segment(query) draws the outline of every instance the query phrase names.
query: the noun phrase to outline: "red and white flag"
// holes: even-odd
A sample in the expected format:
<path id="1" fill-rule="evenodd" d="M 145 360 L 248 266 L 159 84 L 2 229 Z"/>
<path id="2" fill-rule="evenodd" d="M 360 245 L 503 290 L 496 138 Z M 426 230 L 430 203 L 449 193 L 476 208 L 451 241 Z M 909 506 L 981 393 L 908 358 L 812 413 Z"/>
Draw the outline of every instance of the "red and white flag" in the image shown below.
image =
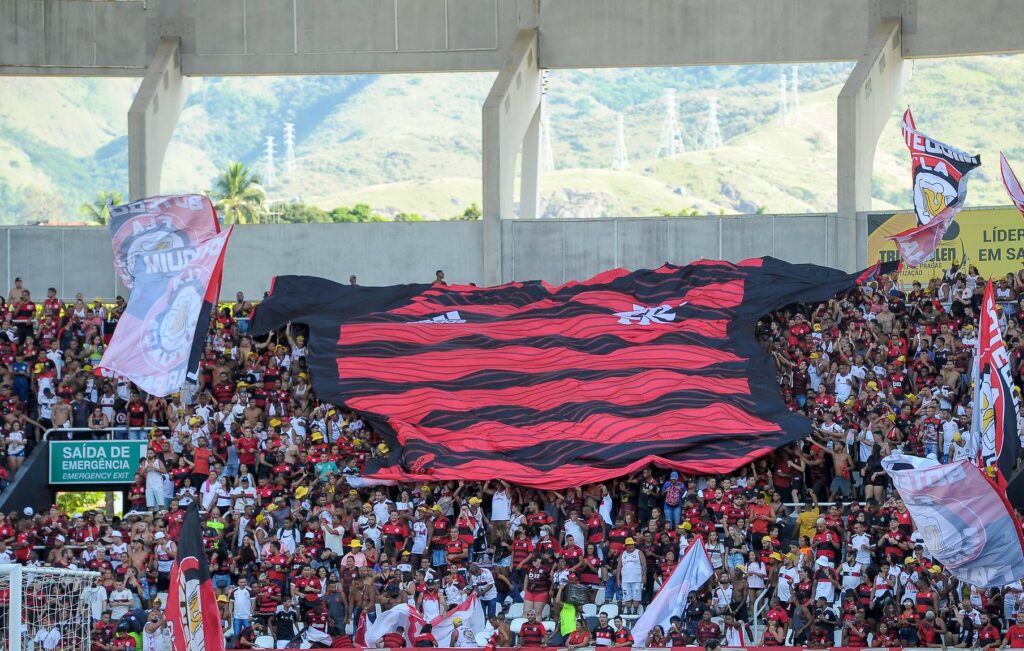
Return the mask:
<path id="1" fill-rule="evenodd" d="M 1000 161 L 1002 178 L 1004 186 L 1014 204 L 1024 217 L 1024 190 L 1010 166 L 1004 154 L 1000 153 Z"/>
<path id="2" fill-rule="evenodd" d="M 180 534 L 177 557 L 172 565 L 165 613 L 172 631 L 171 651 L 224 651 L 225 643 L 220 617 L 204 547 L 197 503 L 193 501 L 187 509 Z"/>
<path id="3" fill-rule="evenodd" d="M 649 632 L 654 626 L 660 625 L 664 631 L 669 629 L 671 616 L 682 616 L 690 593 L 700 589 L 710 578 L 715 573 L 709 556 L 700 537 L 696 537 L 683 555 L 678 565 L 644 612 L 635 623 L 631 631 L 637 646 L 644 646 Z"/>
<path id="4" fill-rule="evenodd" d="M 931 258 L 953 220 L 965 203 L 968 175 L 981 164 L 980 157 L 932 139 L 918 131 L 909 107 L 905 112 L 901 124 L 902 134 L 911 156 L 914 207 L 918 222 L 918 226 L 888 238 L 896 243 L 902 257 L 908 266 L 915 267 Z"/>
<path id="5" fill-rule="evenodd" d="M 432 634 L 441 647 L 452 646 L 469 646 L 469 639 L 463 644 L 450 645 L 452 633 L 459 629 L 461 636 L 483 632 L 486 622 L 482 606 L 475 592 L 469 596 L 467 600 L 444 615 L 440 615 L 431 620 Z M 413 611 L 410 615 L 410 628 L 414 636 L 419 634 L 424 624 L 428 623 L 418 611 Z M 475 638 L 471 645 L 476 645 Z"/>
<path id="6" fill-rule="evenodd" d="M 921 226 L 917 226 L 886 238 L 895 242 L 901 258 L 905 264 L 912 268 L 917 266 L 930 259 L 940 244 L 945 233 L 953 220 L 954 213 L 948 211 L 943 215 L 938 217 Z"/>

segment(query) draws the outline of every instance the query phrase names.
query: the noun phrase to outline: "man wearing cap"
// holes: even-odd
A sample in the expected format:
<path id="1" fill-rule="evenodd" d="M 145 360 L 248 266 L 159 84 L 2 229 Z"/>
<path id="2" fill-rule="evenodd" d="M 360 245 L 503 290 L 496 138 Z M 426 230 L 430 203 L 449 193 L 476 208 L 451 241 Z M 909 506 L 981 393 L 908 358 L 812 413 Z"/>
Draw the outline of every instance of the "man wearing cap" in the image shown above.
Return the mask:
<path id="1" fill-rule="evenodd" d="M 476 641 L 476 636 L 469 624 L 460 617 L 456 616 L 453 620 L 454 629 L 452 632 L 449 646 L 459 648 L 474 648 L 479 646 Z"/>
<path id="2" fill-rule="evenodd" d="M 476 592 L 480 601 L 483 606 L 485 617 L 490 618 L 495 613 L 498 595 L 494 579 L 490 570 L 479 566 L 475 563 L 470 563 L 468 567 L 468 571 L 470 578 L 470 584 L 469 589 Z"/>
<path id="3" fill-rule="evenodd" d="M 351 558 L 352 566 L 356 568 L 361 568 L 367 565 L 366 555 L 362 552 L 362 544 L 360 540 L 353 538 L 349 544 L 350 551 L 343 556 L 341 560 L 342 566 L 347 565 Z"/>
<path id="4" fill-rule="evenodd" d="M 820 555 L 815 561 L 813 575 L 813 579 L 815 586 L 815 598 L 823 598 L 831 604 L 835 601 L 837 588 L 841 588 L 836 572 L 827 558 Z"/>
<path id="5" fill-rule="evenodd" d="M 638 550 L 634 539 L 630 537 L 625 540 L 625 549 L 619 556 L 616 569 L 616 579 L 623 592 L 623 605 L 625 614 L 637 614 L 641 600 L 644 580 L 647 574 L 645 555 Z"/>

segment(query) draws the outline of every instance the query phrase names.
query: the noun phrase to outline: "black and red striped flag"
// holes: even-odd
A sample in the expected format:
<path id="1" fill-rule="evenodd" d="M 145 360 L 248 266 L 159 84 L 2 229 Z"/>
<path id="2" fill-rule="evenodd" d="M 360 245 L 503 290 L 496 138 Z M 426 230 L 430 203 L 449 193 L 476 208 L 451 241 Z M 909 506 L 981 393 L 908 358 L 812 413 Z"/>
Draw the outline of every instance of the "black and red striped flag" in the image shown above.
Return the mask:
<path id="1" fill-rule="evenodd" d="M 383 436 L 390 450 L 387 460 L 368 466 L 364 478 L 370 481 L 483 480 L 496 477 L 534 487 L 561 488 L 608 479 L 650 464 L 697 473 L 726 473 L 810 434 L 809 421 L 790 412 L 779 395 L 774 363 L 753 337 L 758 317 L 790 303 L 822 301 L 863 281 L 878 267 L 856 275 L 814 265 L 794 265 L 768 257 L 737 263 L 710 261 L 631 272 L 618 269 L 557 287 L 541 282 L 519 282 L 491 288 L 408 285 L 375 288 L 341 285 L 324 279 L 294 276 L 277 277 L 271 295 L 256 309 L 252 331 L 265 334 L 291 321 L 310 327 L 309 361 L 317 397 L 358 410 Z"/>
<path id="2" fill-rule="evenodd" d="M 225 651 L 225 641 L 222 632 L 220 615 L 206 557 L 197 503 L 193 501 L 187 508 L 178 543 L 178 553 L 171 570 L 165 615 L 171 626 L 172 635 L 171 646 L 172 651 Z"/>

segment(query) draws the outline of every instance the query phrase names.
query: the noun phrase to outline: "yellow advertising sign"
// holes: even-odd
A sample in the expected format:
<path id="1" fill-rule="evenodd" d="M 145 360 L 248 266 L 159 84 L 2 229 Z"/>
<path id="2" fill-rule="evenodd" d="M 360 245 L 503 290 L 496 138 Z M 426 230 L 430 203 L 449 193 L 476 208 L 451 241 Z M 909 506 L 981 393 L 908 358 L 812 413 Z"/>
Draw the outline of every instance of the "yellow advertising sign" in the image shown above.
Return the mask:
<path id="1" fill-rule="evenodd" d="M 931 260 L 913 269 L 905 268 L 900 273 L 901 284 L 909 285 L 916 281 L 926 284 L 931 278 L 940 278 L 953 260 L 977 267 L 983 277 L 997 277 L 1019 271 L 1024 265 L 1024 222 L 1018 209 L 1012 208 L 965 209 L 960 212 Z M 868 215 L 868 235 L 867 258 L 869 264 L 880 259 L 884 262 L 898 260 L 899 256 L 894 243 L 885 238 L 917 226 L 916 216 L 912 211 L 891 213 L 873 213 Z"/>

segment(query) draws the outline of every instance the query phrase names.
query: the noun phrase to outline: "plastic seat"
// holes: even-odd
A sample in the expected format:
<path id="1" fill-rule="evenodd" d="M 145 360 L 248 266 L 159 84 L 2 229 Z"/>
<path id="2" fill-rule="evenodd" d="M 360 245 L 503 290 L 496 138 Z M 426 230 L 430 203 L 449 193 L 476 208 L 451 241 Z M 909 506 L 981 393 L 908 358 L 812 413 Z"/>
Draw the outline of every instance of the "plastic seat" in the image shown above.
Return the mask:
<path id="1" fill-rule="evenodd" d="M 581 613 L 583 617 L 589 617 L 596 616 L 598 612 L 597 605 L 591 603 L 587 603 L 582 606 Z"/>
<path id="2" fill-rule="evenodd" d="M 547 632 L 553 635 L 557 632 L 557 627 L 555 621 L 543 621 L 542 624 Z"/>
<path id="3" fill-rule="evenodd" d="M 475 637 L 478 647 L 484 647 L 488 644 L 491 636 L 484 632 L 475 633 Z"/>
<path id="4" fill-rule="evenodd" d="M 517 636 L 520 632 L 523 624 L 527 622 L 527 618 L 521 617 L 519 618 L 513 619 L 510 625 L 510 631 Z"/>
<path id="5" fill-rule="evenodd" d="M 524 604 L 520 602 L 518 603 L 514 603 L 509 606 L 505 612 L 506 619 L 512 620 L 522 618 L 524 614 Z"/>
<path id="6" fill-rule="evenodd" d="M 273 637 L 269 635 L 263 635 L 255 638 L 254 642 L 255 648 L 264 649 L 275 649 L 275 641 Z"/>
<path id="7" fill-rule="evenodd" d="M 606 613 L 609 619 L 614 619 L 619 613 L 619 609 L 617 604 L 611 603 L 605 603 L 599 608 L 599 613 Z"/>
<path id="8" fill-rule="evenodd" d="M 599 588 L 595 597 L 595 604 L 599 606 L 606 602 L 605 591 L 603 588 Z"/>

